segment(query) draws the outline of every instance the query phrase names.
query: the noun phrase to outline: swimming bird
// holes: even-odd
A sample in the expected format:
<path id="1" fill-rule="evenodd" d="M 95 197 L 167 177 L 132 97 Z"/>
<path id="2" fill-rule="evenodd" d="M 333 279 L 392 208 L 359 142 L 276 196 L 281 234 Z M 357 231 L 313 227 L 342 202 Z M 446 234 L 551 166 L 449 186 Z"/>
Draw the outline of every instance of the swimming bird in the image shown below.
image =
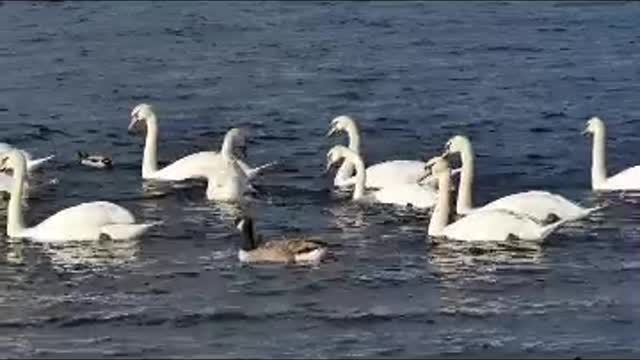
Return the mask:
<path id="1" fill-rule="evenodd" d="M 161 169 L 158 169 L 157 155 L 158 139 L 158 121 L 155 113 L 151 105 L 145 104 L 139 104 L 131 111 L 131 121 L 128 128 L 130 132 L 134 130 L 138 124 L 142 123 L 146 124 L 146 137 L 142 165 L 142 178 L 163 181 L 180 181 L 197 178 L 204 178 L 215 173 L 218 165 L 221 160 L 221 154 L 214 151 L 203 151 L 191 154 L 184 157 Z M 243 140 L 238 133 L 233 132 L 226 135 L 221 153 L 231 152 L 235 141 L 239 142 Z M 255 176 L 263 170 L 270 167 L 270 164 L 255 168 L 251 168 L 239 159 L 236 159 L 245 172 L 246 176 L 250 178 Z"/>
<path id="2" fill-rule="evenodd" d="M 36 159 L 32 159 L 32 157 L 30 153 L 24 150 L 16 148 L 14 146 L 4 142 L 0 142 L 0 156 L 10 151 L 14 150 L 18 150 L 22 153 L 26 160 L 27 164 L 27 170 L 30 172 L 39 168 L 45 163 L 53 159 L 56 155 L 51 155 L 41 158 Z"/>
<path id="3" fill-rule="evenodd" d="M 328 244 L 322 241 L 303 238 L 292 238 L 281 240 L 274 240 L 263 242 L 262 237 L 256 235 L 253 221 L 249 216 L 244 216 L 236 219 L 235 224 L 237 228 L 242 234 L 242 245 L 238 252 L 238 257 L 241 262 L 248 263 L 317 263 L 321 261 L 327 253 Z"/>
<path id="4" fill-rule="evenodd" d="M 592 117 L 588 122 L 583 134 L 593 134 L 591 178 L 592 190 L 601 191 L 632 190 L 640 190 L 640 165 L 633 166 L 619 172 L 611 177 L 607 177 L 606 158 L 606 130 L 604 122 L 599 117 Z"/>
<path id="5" fill-rule="evenodd" d="M 371 165 L 366 168 L 366 181 L 365 186 L 368 188 L 382 188 L 388 185 L 407 183 L 419 183 L 424 186 L 434 189 L 436 183 L 435 179 L 425 176 L 424 171 L 426 162 L 417 160 L 391 160 Z M 359 128 L 356 121 L 352 118 L 346 115 L 342 115 L 335 118 L 331 121 L 331 127 L 326 136 L 328 137 L 339 132 L 346 132 L 349 139 L 349 149 L 362 157 L 361 150 L 361 141 Z M 344 187 L 354 185 L 356 181 L 354 174 L 354 164 L 345 161 L 338 170 L 334 179 L 334 186 L 339 187 Z"/>
<path id="6" fill-rule="evenodd" d="M 112 160 L 109 156 L 101 155 L 91 155 L 85 152 L 79 151 L 77 154 L 81 164 L 89 167 L 101 169 L 108 169 L 112 168 L 113 164 Z"/>
<path id="7" fill-rule="evenodd" d="M 584 208 L 560 195 L 544 191 L 534 190 L 508 195 L 493 201 L 481 207 L 474 208 L 472 204 L 472 189 L 474 173 L 474 154 L 471 143 L 467 137 L 459 135 L 453 137 L 446 143 L 444 155 L 460 154 L 462 165 L 456 205 L 456 213 L 460 215 L 466 215 L 474 211 L 492 209 L 503 209 L 532 217 L 538 221 L 545 222 L 552 214 L 562 219 L 575 220 L 582 218 L 602 207 Z"/>
<path id="8" fill-rule="evenodd" d="M 544 239 L 569 220 L 560 220 L 556 217 L 554 222 L 547 224 L 541 223 L 528 216 L 503 209 L 487 209 L 472 212 L 450 224 L 450 169 L 449 164 L 445 157 L 437 156 L 427 162 L 427 167 L 438 179 L 438 189 L 437 201 L 432 213 L 428 229 L 428 235 L 435 237 L 442 237 L 455 240 L 466 241 L 487 241 L 524 240 L 533 240 L 540 241 Z"/>
<path id="9" fill-rule="evenodd" d="M 327 171 L 333 166 L 342 160 L 354 164 L 355 168 L 355 185 L 353 195 L 353 201 L 365 201 L 416 207 L 417 208 L 430 208 L 435 204 L 436 192 L 432 188 L 420 186 L 418 183 L 390 183 L 378 189 L 365 189 L 366 177 L 367 175 L 365 170 L 364 163 L 359 155 L 351 149 L 341 145 L 335 145 L 327 154 Z"/>
<path id="10" fill-rule="evenodd" d="M 27 238 L 32 240 L 45 242 L 56 241 L 112 239 L 130 239 L 140 236 L 157 223 L 140 224 L 135 222 L 133 215 L 126 209 L 110 202 L 102 201 L 88 202 L 64 209 L 49 217 L 36 226 L 26 227 L 24 222 L 22 204 L 22 196 L 27 168 L 25 158 L 22 152 L 13 150 L 3 155 L 0 161 L 0 171 L 12 169 L 14 181 L 8 206 L 7 235 L 12 238 Z"/>

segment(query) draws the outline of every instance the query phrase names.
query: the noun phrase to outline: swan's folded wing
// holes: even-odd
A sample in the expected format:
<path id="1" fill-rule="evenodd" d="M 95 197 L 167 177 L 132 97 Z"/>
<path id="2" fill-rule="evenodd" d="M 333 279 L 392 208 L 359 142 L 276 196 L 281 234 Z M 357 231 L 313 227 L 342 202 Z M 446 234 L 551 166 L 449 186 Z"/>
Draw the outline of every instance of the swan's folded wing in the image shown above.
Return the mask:
<path id="1" fill-rule="evenodd" d="M 605 189 L 618 190 L 640 190 L 640 165 L 626 169 L 607 179 L 605 185 Z"/>
<path id="2" fill-rule="evenodd" d="M 154 174 L 153 178 L 170 181 L 180 181 L 197 178 L 205 178 L 208 174 L 215 173 L 222 165 L 223 157 L 218 153 L 211 151 L 204 151 L 188 155 L 159 170 Z"/>
<path id="3" fill-rule="evenodd" d="M 572 219 L 585 215 L 587 210 L 559 195 L 544 191 L 540 191 L 534 190 L 508 195 L 493 201 L 477 210 L 505 209 L 520 214 L 525 214 L 539 221 L 543 221 L 549 217 L 549 215 L 554 214 L 563 219 Z"/>
<path id="4" fill-rule="evenodd" d="M 406 206 L 410 205 L 417 208 L 430 208 L 435 204 L 436 194 L 432 189 L 421 186 L 417 184 L 394 184 L 382 188 L 372 193 L 372 194 L 379 203 L 394 204 L 402 206 Z"/>
<path id="5" fill-rule="evenodd" d="M 539 237 L 542 226 L 527 216 L 503 210 L 485 210 L 481 211 L 475 211 L 451 224 L 446 227 L 443 231 L 443 235 L 448 238 L 466 241 L 504 241 L 514 236 L 520 239 L 533 240 Z"/>
<path id="6" fill-rule="evenodd" d="M 380 188 L 389 185 L 404 183 L 418 183 L 424 176 L 426 163 L 415 160 L 393 160 L 372 165 L 366 168 L 366 187 L 376 187 Z"/>

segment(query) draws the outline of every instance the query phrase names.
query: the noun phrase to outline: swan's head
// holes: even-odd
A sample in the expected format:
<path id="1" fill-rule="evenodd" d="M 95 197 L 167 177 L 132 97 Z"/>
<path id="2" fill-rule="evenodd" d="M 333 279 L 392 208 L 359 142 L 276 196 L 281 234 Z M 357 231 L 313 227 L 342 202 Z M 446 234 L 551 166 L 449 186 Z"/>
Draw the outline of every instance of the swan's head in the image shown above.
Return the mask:
<path id="1" fill-rule="evenodd" d="M 247 155 L 247 139 L 249 136 L 249 130 L 242 128 L 232 128 L 226 134 L 225 138 L 232 142 L 234 148 L 239 149 L 241 154 L 245 159 Z"/>
<path id="2" fill-rule="evenodd" d="M 468 138 L 464 136 L 460 135 L 456 135 L 446 142 L 445 147 L 445 154 L 460 153 L 464 151 L 470 147 L 470 142 Z"/>
<path id="3" fill-rule="evenodd" d="M 136 124 L 143 122 L 147 122 L 151 118 L 155 118 L 155 114 L 151 105 L 143 103 L 133 108 L 131 115 L 131 121 L 127 130 L 131 131 L 135 128 Z"/>
<path id="4" fill-rule="evenodd" d="M 335 118 L 331 121 L 331 127 L 329 131 L 326 136 L 328 137 L 338 132 L 345 131 L 354 127 L 355 127 L 355 122 L 350 116 L 342 115 Z"/>
<path id="5" fill-rule="evenodd" d="M 446 173 L 450 171 L 449 163 L 446 158 L 447 157 L 441 156 L 435 156 L 426 162 L 425 169 L 429 175 L 433 175 L 437 176 L 441 174 Z"/>
<path id="6" fill-rule="evenodd" d="M 327 172 L 336 165 L 343 159 L 353 152 L 353 151 L 346 147 L 342 145 L 336 145 L 328 151 L 327 156 L 327 162 L 325 172 Z"/>
<path id="7" fill-rule="evenodd" d="M 12 150 L 3 154 L 0 160 L 0 172 L 5 172 L 11 170 L 21 169 L 24 171 L 26 168 L 26 159 L 20 150 Z"/>
<path id="8" fill-rule="evenodd" d="M 600 132 L 604 130 L 604 123 L 600 118 L 596 117 L 593 117 L 587 121 L 586 126 L 582 133 L 584 135 L 589 134 L 593 134 L 597 132 Z"/>

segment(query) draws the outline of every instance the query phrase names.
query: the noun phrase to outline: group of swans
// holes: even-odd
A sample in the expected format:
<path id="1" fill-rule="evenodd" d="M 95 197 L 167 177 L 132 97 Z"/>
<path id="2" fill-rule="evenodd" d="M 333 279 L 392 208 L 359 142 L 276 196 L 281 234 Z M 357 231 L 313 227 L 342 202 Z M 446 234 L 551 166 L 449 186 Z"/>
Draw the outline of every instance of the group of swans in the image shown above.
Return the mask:
<path id="1" fill-rule="evenodd" d="M 334 186 L 341 188 L 353 187 L 353 200 L 433 209 L 427 233 L 431 236 L 470 241 L 521 239 L 526 240 L 542 240 L 566 223 L 580 219 L 601 208 L 585 208 L 559 195 L 544 191 L 528 191 L 505 196 L 480 207 L 473 207 L 472 190 L 474 171 L 474 153 L 469 139 L 460 135 L 454 136 L 445 144 L 443 153 L 426 162 L 417 160 L 391 160 L 366 167 L 360 151 L 360 136 L 356 122 L 348 116 L 339 116 L 332 121 L 328 136 L 344 130 L 349 136 L 349 146 L 336 145 L 327 152 L 327 170 L 342 161 L 334 180 Z M 141 235 L 159 222 L 138 223 L 128 210 L 118 205 L 104 201 L 87 202 L 59 211 L 34 227 L 26 227 L 23 216 L 22 199 L 28 173 L 50 160 L 53 156 L 32 160 L 29 153 L 0 142 L 0 171 L 12 170 L 12 176 L 0 173 L 10 179 L 6 183 L 10 196 L 7 214 L 7 235 L 14 238 L 26 238 L 41 241 L 116 239 L 130 239 Z M 146 103 L 135 106 L 131 113 L 130 131 L 142 123 L 147 127 L 141 172 L 142 180 L 163 181 L 181 181 L 189 179 L 207 179 L 207 199 L 230 201 L 240 201 L 245 192 L 252 190 L 251 180 L 275 164 L 271 163 L 253 168 L 234 155 L 235 148 L 246 149 L 246 132 L 234 127 L 226 133 L 220 151 L 201 151 L 184 157 L 163 168 L 158 168 L 157 154 L 158 140 L 158 120 L 152 107 Z M 271 242 L 263 243 L 256 238 L 252 220 L 245 216 L 235 224 L 244 235 L 244 242 L 238 256 L 242 262 L 269 261 L 283 262 L 318 261 L 326 255 L 326 244 L 318 241 L 291 241 L 278 244 Z M 593 147 L 591 177 L 593 190 L 640 190 L 640 166 L 631 167 L 610 178 L 606 175 L 605 125 L 598 117 L 590 118 L 584 133 L 593 133 Z M 450 224 L 451 175 L 458 172 L 460 176 L 455 210 L 459 218 Z M 452 170 L 447 159 L 458 153 L 462 164 L 461 169 Z"/>
<path id="2" fill-rule="evenodd" d="M 27 238 L 32 240 L 45 242 L 79 240 L 118 239 L 131 239 L 141 235 L 159 222 L 145 223 L 137 223 L 130 211 L 114 203 L 103 201 L 86 202 L 60 211 L 33 227 L 27 227 L 24 222 L 22 197 L 25 191 L 28 172 L 38 167 L 54 156 L 32 160 L 29 153 L 0 142 L 0 170 L 5 179 L 5 190 L 10 192 L 7 215 L 7 235 L 12 238 Z M 274 165 L 270 163 L 253 169 L 234 156 L 232 151 L 235 143 L 240 147 L 245 146 L 245 133 L 239 129 L 231 129 L 226 135 L 220 153 L 209 151 L 196 153 L 185 157 L 162 169 L 157 168 L 157 146 L 158 128 L 157 119 L 150 105 L 140 104 L 132 110 L 129 131 L 143 121 L 148 129 L 142 164 L 142 178 L 146 180 L 167 181 L 178 181 L 195 178 L 204 178 L 208 180 L 207 195 L 208 199 L 238 200 L 247 189 L 251 189 L 249 181 L 263 170 Z M 14 173 L 11 177 L 3 172 L 10 170 Z"/>
<path id="3" fill-rule="evenodd" d="M 505 196 L 480 207 L 473 208 L 472 197 L 472 188 L 474 173 L 474 154 L 469 138 L 460 135 L 454 136 L 446 143 L 443 154 L 425 163 L 411 160 L 395 160 L 374 165 L 366 169 L 360 154 L 360 140 L 358 128 L 354 120 L 347 116 L 339 116 L 332 121 L 328 136 L 338 131 L 346 131 L 349 136 L 349 148 L 337 144 L 327 154 L 327 169 L 342 161 L 334 180 L 334 186 L 341 188 L 353 185 L 353 200 L 412 206 L 433 209 L 428 234 L 435 237 L 444 237 L 459 240 L 505 240 L 515 238 L 530 240 L 542 240 L 563 224 L 583 218 L 604 207 L 585 208 L 558 194 L 537 190 L 527 191 Z M 587 123 L 587 127 L 583 133 L 592 133 L 594 137 L 592 167 L 592 189 L 597 191 L 612 190 L 640 190 L 640 165 L 627 169 L 610 178 L 606 178 L 605 154 L 605 125 L 599 118 L 593 117 Z M 460 172 L 460 177 L 455 212 L 461 218 L 449 225 L 451 174 Z M 450 171 L 448 159 L 455 154 L 460 154 L 462 169 Z M 370 174 L 374 180 L 369 181 Z"/>

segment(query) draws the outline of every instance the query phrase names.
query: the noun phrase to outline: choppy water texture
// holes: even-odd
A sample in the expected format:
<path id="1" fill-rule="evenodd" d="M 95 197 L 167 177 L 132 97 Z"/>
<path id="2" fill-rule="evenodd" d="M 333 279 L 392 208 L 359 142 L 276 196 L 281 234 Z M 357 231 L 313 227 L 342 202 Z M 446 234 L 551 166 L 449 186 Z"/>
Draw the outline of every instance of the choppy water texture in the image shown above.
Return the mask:
<path id="1" fill-rule="evenodd" d="M 3 240 L 0 245 L 0 353 L 12 357 L 96 357 L 107 356 L 308 357 L 537 356 L 640 355 L 638 283 L 640 279 L 639 239 L 640 213 L 636 196 L 595 197 L 589 190 L 590 140 L 579 135 L 588 116 L 600 115 L 609 125 L 609 169 L 616 170 L 638 162 L 640 8 L 637 3 L 342 2 L 338 3 L 110 2 L 0 3 L 0 138 L 39 155 L 54 153 L 58 156 L 36 179 L 58 178 L 59 184 L 40 186 L 29 202 L 28 223 L 34 223 L 62 207 L 100 198 L 121 203 L 141 218 L 166 222 L 138 241 L 48 246 Z M 609 209 L 556 235 L 541 246 L 497 246 L 478 248 L 448 244 L 433 245 L 426 235 L 428 214 L 385 206 L 352 205 L 345 197 L 331 192 L 329 178 L 322 175 L 326 150 L 345 139 L 324 139 L 330 119 L 346 112 L 361 121 L 367 161 L 427 158 L 439 152 L 450 135 L 469 134 L 477 152 L 476 203 L 533 187 L 555 191 L 587 205 L 610 203 Z M 126 134 L 130 108 L 142 101 L 155 104 L 161 124 L 160 159 L 167 162 L 197 150 L 219 148 L 224 132 L 231 126 L 247 126 L 253 133 L 248 162 L 282 161 L 280 169 L 258 182 L 260 193 L 250 207 L 261 232 L 268 236 L 300 232 L 317 235 L 334 244 L 333 257 L 318 267 L 240 266 L 235 256 L 237 238 L 231 222 L 238 209 L 204 201 L 204 187 L 144 188 L 139 177 L 143 138 Z M 97 171 L 75 164 L 78 150 L 111 154 L 116 165 L 112 171 Z M 4 233 L 5 213 L 2 209 L 0 227 Z"/>

